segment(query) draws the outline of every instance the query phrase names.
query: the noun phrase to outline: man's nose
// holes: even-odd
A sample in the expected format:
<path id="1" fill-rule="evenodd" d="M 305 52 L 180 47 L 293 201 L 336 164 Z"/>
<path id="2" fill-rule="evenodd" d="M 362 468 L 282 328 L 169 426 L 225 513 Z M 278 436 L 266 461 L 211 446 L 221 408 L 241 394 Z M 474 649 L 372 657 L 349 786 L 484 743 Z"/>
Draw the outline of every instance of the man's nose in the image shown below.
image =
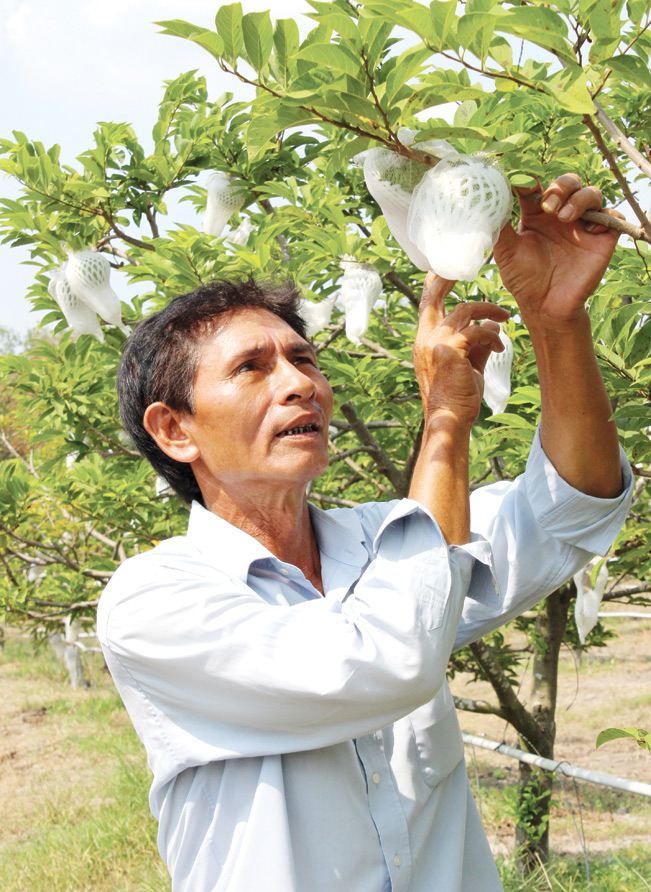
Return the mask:
<path id="1" fill-rule="evenodd" d="M 279 360 L 278 366 L 279 384 L 281 398 L 285 401 L 290 401 L 294 399 L 310 399 L 315 396 L 316 388 L 315 383 L 310 375 L 305 371 L 303 366 L 295 364 L 291 359 L 284 358 Z"/>

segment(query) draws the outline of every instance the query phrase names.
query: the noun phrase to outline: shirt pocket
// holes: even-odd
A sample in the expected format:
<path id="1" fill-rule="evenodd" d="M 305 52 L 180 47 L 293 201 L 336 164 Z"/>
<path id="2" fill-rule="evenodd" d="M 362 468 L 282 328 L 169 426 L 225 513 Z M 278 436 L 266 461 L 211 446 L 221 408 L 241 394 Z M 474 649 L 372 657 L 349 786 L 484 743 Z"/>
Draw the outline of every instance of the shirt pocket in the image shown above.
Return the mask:
<path id="1" fill-rule="evenodd" d="M 417 753 L 418 764 L 423 778 L 428 786 L 435 787 L 455 769 L 463 759 L 464 755 L 463 741 L 455 709 L 453 705 L 439 718 L 440 704 L 436 698 L 410 714 L 409 718 Z"/>

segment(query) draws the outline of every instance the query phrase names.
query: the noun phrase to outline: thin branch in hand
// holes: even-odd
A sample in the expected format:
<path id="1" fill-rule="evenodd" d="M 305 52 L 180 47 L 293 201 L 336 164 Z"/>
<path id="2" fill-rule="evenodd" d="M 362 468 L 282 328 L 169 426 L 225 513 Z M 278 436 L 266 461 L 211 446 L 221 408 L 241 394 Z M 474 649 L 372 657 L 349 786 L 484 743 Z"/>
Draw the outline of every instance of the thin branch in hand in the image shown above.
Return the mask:
<path id="1" fill-rule="evenodd" d="M 626 222 L 595 211 L 587 211 L 583 214 L 582 219 L 587 219 L 601 224 L 607 227 L 630 235 L 635 239 L 642 239 L 651 243 L 651 223 L 635 198 L 614 156 L 607 147 L 598 127 L 589 115 L 585 115 L 583 120 L 593 136 L 598 148 L 611 169 L 627 201 L 633 210 L 641 225 L 641 231 L 637 228 Z M 598 213 L 598 218 L 593 217 Z"/>

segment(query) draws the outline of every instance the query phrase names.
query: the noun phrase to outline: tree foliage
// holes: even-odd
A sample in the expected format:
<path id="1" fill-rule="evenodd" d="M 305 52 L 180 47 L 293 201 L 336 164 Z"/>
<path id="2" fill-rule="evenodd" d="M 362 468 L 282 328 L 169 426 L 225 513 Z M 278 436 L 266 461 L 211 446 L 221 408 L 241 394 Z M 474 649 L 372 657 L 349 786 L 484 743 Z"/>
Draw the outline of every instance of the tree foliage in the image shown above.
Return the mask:
<path id="1" fill-rule="evenodd" d="M 649 500 L 645 480 L 650 477 L 651 327 L 648 298 L 651 225 L 638 198 L 651 174 L 651 74 L 651 4 L 645 0 L 557 0 L 545 3 L 435 0 L 428 7 L 412 0 L 312 1 L 313 29 L 303 38 L 292 19 L 272 20 L 267 12 L 244 14 L 239 3 L 218 8 L 213 30 L 176 20 L 159 23 L 164 33 L 192 41 L 219 67 L 255 90 L 252 100 L 208 96 L 204 79 L 191 71 L 168 81 L 148 140 L 123 123 L 100 122 L 88 149 L 71 165 L 62 162 L 59 146 L 46 147 L 22 133 L 0 140 L 0 167 L 23 184 L 20 198 L 0 201 L 0 225 L 6 242 L 29 247 L 36 274 L 28 295 L 54 330 L 19 355 L 2 357 L 2 371 L 13 395 L 1 403 L 0 556 L 6 571 L 0 586 L 0 602 L 7 617 L 46 627 L 71 610 L 90 618 L 102 586 L 121 560 L 184 528 L 187 510 L 174 499 L 155 494 L 153 473 L 121 434 L 113 385 L 124 334 L 105 325 L 105 343 L 87 334 L 73 341 L 60 309 L 47 292 L 47 282 L 68 251 L 92 247 L 111 256 L 113 286 L 124 297 L 123 316 L 129 324 L 178 295 L 218 276 L 293 276 L 308 301 L 324 301 L 338 292 L 345 255 L 375 265 L 385 287 L 360 346 L 345 340 L 341 307 L 315 343 L 336 395 L 330 468 L 314 485 L 311 497 L 325 507 L 404 495 L 419 442 L 422 414 L 410 356 L 423 277 L 394 241 L 352 158 L 367 147 L 382 146 L 431 165 L 418 143 L 442 137 L 463 153 L 482 152 L 497 159 L 514 186 L 572 171 L 603 191 L 608 204 L 628 206 L 636 220 L 638 241 L 623 240 L 590 308 L 597 350 L 622 438 L 639 480 L 631 519 L 613 547 L 608 597 L 634 601 L 648 592 L 651 573 Z M 513 310 L 507 330 L 514 343 L 513 393 L 504 413 L 493 417 L 484 408 L 473 432 L 471 464 L 473 487 L 520 474 L 536 428 L 540 399 L 531 341 L 490 260 L 473 283 L 459 283 L 449 301 L 490 299 Z M 514 694 L 523 656 L 498 634 L 455 657 L 452 665 L 491 679 L 496 691 L 496 705 L 464 704 L 508 717 L 529 747 L 540 750 L 535 727 L 553 751 L 555 694 L 537 716 L 527 712 Z M 246 204 L 231 221 L 233 230 L 245 218 L 255 227 L 243 246 L 200 231 L 206 196 L 200 177 L 207 170 L 229 172 L 244 192 Z M 570 585 L 517 624 L 540 663 L 563 639 L 580 646 L 568 611 L 574 591 Z M 196 210 L 196 225 L 174 225 L 166 205 L 173 194 Z M 590 642 L 603 646 L 608 636 L 598 624 Z M 405 145 L 403 127 L 418 131 L 414 145 Z M 442 110 L 446 103 L 457 105 L 452 124 Z"/>

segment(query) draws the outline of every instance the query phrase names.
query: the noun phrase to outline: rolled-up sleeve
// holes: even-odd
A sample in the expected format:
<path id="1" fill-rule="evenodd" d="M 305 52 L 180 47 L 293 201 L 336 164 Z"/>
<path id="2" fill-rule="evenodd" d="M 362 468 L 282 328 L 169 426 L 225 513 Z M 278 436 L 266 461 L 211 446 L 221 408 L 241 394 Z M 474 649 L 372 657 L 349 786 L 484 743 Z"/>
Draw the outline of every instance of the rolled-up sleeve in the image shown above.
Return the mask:
<path id="1" fill-rule="evenodd" d="M 502 482 L 479 489 L 471 497 L 471 525 L 475 538 L 488 542 L 490 549 L 482 564 L 477 563 L 455 645 L 455 649 L 487 633 L 532 606 L 572 576 L 595 554 L 605 555 L 624 524 L 633 493 L 633 475 L 624 453 L 620 450 L 623 490 L 617 498 L 602 499 L 587 495 L 575 489 L 562 479 L 544 452 L 537 432 L 531 451 L 525 473 L 512 482 Z"/>

